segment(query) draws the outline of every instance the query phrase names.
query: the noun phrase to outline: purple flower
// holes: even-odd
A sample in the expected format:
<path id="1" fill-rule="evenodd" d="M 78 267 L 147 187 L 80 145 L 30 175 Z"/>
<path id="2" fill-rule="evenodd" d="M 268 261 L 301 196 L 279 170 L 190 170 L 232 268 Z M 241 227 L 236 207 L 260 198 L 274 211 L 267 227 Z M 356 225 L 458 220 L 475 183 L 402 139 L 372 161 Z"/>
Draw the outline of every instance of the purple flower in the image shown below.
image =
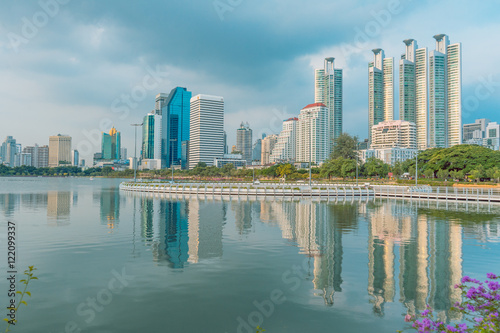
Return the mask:
<path id="1" fill-rule="evenodd" d="M 492 279 L 496 279 L 497 277 L 495 274 L 491 273 L 487 273 L 487 278 Z"/>

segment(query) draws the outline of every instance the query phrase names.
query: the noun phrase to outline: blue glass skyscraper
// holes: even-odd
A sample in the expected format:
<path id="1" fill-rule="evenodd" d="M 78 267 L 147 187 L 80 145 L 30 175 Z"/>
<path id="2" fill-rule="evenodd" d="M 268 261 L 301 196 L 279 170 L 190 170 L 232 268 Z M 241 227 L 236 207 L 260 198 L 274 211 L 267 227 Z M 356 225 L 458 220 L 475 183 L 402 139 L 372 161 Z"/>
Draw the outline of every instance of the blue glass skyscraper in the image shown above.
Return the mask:
<path id="1" fill-rule="evenodd" d="M 170 93 L 165 103 L 162 108 L 162 168 L 168 168 L 172 165 L 181 165 L 182 157 L 182 142 L 190 140 L 190 100 L 193 94 L 185 88 L 179 87 L 175 87 Z"/>

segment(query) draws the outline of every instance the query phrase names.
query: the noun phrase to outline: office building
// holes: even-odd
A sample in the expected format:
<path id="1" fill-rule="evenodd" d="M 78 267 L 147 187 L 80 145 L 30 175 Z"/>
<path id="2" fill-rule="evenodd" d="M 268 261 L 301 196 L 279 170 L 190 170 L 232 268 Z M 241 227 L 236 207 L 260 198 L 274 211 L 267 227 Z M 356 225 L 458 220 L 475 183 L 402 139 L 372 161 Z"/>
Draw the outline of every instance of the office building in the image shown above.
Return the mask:
<path id="1" fill-rule="evenodd" d="M 127 152 L 127 148 L 121 148 L 120 153 L 120 159 L 123 160 L 127 160 L 128 158 Z"/>
<path id="2" fill-rule="evenodd" d="M 229 153 L 228 149 L 227 140 L 227 134 L 225 130 L 224 132 L 224 154 L 228 154 Z"/>
<path id="3" fill-rule="evenodd" d="M 242 154 L 244 161 L 245 159 L 249 165 L 252 161 L 252 131 L 249 126 L 248 122 L 244 123 L 242 122 L 237 130 L 236 140 L 237 138 L 236 149 Z"/>
<path id="4" fill-rule="evenodd" d="M 71 155 L 72 153 L 71 162 L 72 160 L 72 165 L 75 166 L 79 166 L 79 154 L 78 150 L 72 150 Z"/>
<path id="5" fill-rule="evenodd" d="M 102 144 L 101 149 L 102 159 L 107 160 L 118 160 L 122 157 L 120 156 L 121 150 L 121 134 L 113 126 L 109 132 L 110 133 L 102 133 Z"/>
<path id="6" fill-rule="evenodd" d="M 295 117 L 294 118 L 290 118 L 284 121 L 282 130 L 279 135 L 275 146 L 272 152 L 270 159 L 270 163 L 294 162 L 296 157 L 297 126 L 299 118 Z"/>
<path id="7" fill-rule="evenodd" d="M 393 165 L 397 162 L 401 163 L 409 159 L 415 159 L 417 153 L 416 149 L 409 148 L 393 147 L 388 148 L 380 148 L 374 149 L 372 148 L 364 150 L 359 150 L 359 158 L 362 163 L 366 163 L 369 158 L 376 158 L 382 161 L 387 164 Z"/>
<path id="8" fill-rule="evenodd" d="M 43 146 L 39 146 L 36 144 L 33 146 L 28 146 L 23 149 L 23 153 L 26 153 L 31 155 L 31 166 L 33 166 L 37 168 L 44 167 L 48 167 L 49 149 L 48 145 Z"/>
<path id="9" fill-rule="evenodd" d="M 247 162 L 243 157 L 241 154 L 224 154 L 223 157 L 218 157 L 214 158 L 214 163 L 213 165 L 219 168 L 221 168 L 226 165 L 231 164 L 235 167 L 233 168 L 243 167 L 247 166 Z"/>
<path id="10" fill-rule="evenodd" d="M 158 93 L 155 99 L 155 109 L 153 113 L 161 116 L 163 107 L 167 104 L 167 99 L 168 101 L 169 94 L 164 93 L 160 93 L 159 95 Z"/>
<path id="11" fill-rule="evenodd" d="M 267 165 L 271 163 L 270 158 L 273 151 L 278 138 L 277 135 L 271 134 L 262 139 L 261 148 L 261 165 Z"/>
<path id="12" fill-rule="evenodd" d="M 436 50 L 430 51 L 429 56 L 429 147 L 450 147 L 462 143 L 462 120 L 461 97 L 461 86 L 462 82 L 461 71 L 461 43 L 450 44 L 448 36 L 443 34 L 433 36 L 436 41 Z"/>
<path id="13" fill-rule="evenodd" d="M 392 121 L 382 122 L 372 127 L 372 143 L 370 148 L 374 149 L 389 148 L 394 147 L 414 149 L 417 149 L 416 136 L 416 125 L 411 122 L 399 120 L 394 120 Z"/>
<path id="14" fill-rule="evenodd" d="M 17 144 L 15 139 L 11 136 L 7 136 L 1 147 L 0 156 L 3 164 L 8 165 L 6 166 L 14 167 L 16 166 Z"/>
<path id="15" fill-rule="evenodd" d="M 343 124 L 343 73 L 342 69 L 334 69 L 334 60 L 336 59 L 331 57 L 324 60 L 324 69 L 315 69 L 315 103 L 322 103 L 328 108 L 328 123 L 329 123 L 326 143 L 329 145 L 328 151 L 333 151 L 334 141 L 342 132 Z"/>
<path id="16" fill-rule="evenodd" d="M 262 145 L 262 139 L 257 139 L 255 143 L 254 144 L 252 152 L 252 161 L 259 162 L 261 161 Z"/>
<path id="17" fill-rule="evenodd" d="M 328 143 L 329 138 L 328 133 L 329 128 L 328 124 L 329 114 L 329 110 L 324 103 L 316 103 L 308 105 L 302 109 L 298 118 L 297 129 L 296 160 L 299 162 L 311 162 L 314 164 L 319 164 L 325 161 L 330 155 L 330 146 Z"/>
<path id="18" fill-rule="evenodd" d="M 485 137 L 483 141 L 483 146 L 487 147 L 494 150 L 500 150 L 500 125 L 496 122 L 490 122 L 487 126 L 485 132 Z"/>
<path id="19" fill-rule="evenodd" d="M 142 131 L 143 129 L 142 142 L 142 152 L 141 159 L 148 159 L 161 160 L 162 126 L 162 116 L 151 112 L 144 117 L 143 122 Z"/>
<path id="20" fill-rule="evenodd" d="M 58 135 L 49 137 L 49 160 L 48 167 L 55 167 L 59 166 L 63 164 L 71 164 L 71 142 L 72 140 L 70 136 L 58 134 Z"/>
<path id="21" fill-rule="evenodd" d="M 371 139 L 371 130 L 373 126 L 383 121 L 388 121 L 393 120 L 394 114 L 394 58 L 385 58 L 385 52 L 381 49 L 375 49 L 371 51 L 374 53 L 374 61 L 369 63 L 368 67 L 369 75 L 369 142 Z"/>
<path id="22" fill-rule="evenodd" d="M 474 123 L 468 124 L 463 124 L 463 134 L 462 132 L 463 143 L 468 144 L 473 144 L 482 145 L 483 140 L 486 136 L 486 128 L 491 120 L 483 118 L 484 119 L 476 119 Z"/>
<path id="23" fill-rule="evenodd" d="M 32 158 L 30 153 L 24 153 L 24 152 L 19 154 L 19 166 L 31 166 L 32 164 Z"/>
<path id="24" fill-rule="evenodd" d="M 162 167 L 170 167 L 172 163 L 179 166 L 182 164 L 182 142 L 190 140 L 190 101 L 193 94 L 185 88 L 179 87 L 175 87 L 170 93 L 166 99 L 161 96 L 157 96 L 157 107 L 161 107 L 162 123 L 162 134 L 161 151 Z"/>
<path id="25" fill-rule="evenodd" d="M 224 101 L 223 97 L 206 95 L 199 94 L 191 98 L 190 121 L 189 160 L 189 169 L 193 168 L 200 162 L 206 163 L 208 166 L 212 166 L 215 158 L 224 156 Z"/>

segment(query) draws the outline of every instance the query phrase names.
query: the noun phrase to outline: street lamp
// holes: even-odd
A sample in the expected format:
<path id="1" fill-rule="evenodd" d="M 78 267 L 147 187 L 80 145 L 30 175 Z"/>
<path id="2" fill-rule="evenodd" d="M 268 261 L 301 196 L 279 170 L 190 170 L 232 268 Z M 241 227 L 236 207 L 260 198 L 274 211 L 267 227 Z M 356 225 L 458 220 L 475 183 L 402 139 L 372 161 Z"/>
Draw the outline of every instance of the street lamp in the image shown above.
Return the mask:
<path id="1" fill-rule="evenodd" d="M 312 132 L 311 127 L 309 124 L 309 128 L 310 136 L 309 134 L 310 139 L 309 154 L 309 186 L 311 189 L 312 177 Z"/>
<path id="2" fill-rule="evenodd" d="M 174 156 L 173 146 L 172 142 L 176 142 L 178 140 L 176 139 L 170 139 L 171 153 L 171 161 L 172 177 L 172 184 L 174 181 L 174 170 L 173 166 Z"/>
<path id="3" fill-rule="evenodd" d="M 416 160 L 415 175 L 415 186 L 418 186 L 418 150 L 417 148 L 416 155 Z"/>
<path id="4" fill-rule="evenodd" d="M 358 163 L 359 155 L 359 142 L 356 142 L 356 186 L 358 186 L 358 165 L 359 161 Z"/>
<path id="5" fill-rule="evenodd" d="M 137 161 L 137 127 L 142 126 L 143 126 L 143 123 L 139 123 L 141 124 L 131 124 L 132 127 L 133 125 L 135 129 L 134 152 L 134 182 L 136 182 Z"/>

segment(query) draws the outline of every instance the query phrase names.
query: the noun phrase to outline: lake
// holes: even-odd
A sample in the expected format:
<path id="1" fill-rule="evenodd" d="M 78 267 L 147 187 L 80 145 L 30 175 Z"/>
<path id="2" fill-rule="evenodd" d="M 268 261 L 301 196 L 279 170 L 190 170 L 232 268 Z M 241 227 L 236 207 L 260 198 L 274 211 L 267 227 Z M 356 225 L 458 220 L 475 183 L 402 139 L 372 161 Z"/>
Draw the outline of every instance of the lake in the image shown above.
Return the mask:
<path id="1" fill-rule="evenodd" d="M 157 195 L 120 192 L 118 179 L 58 178 L 0 178 L 0 253 L 7 253 L 7 222 L 16 223 L 16 267 L 19 272 L 34 264 L 39 280 L 30 282 L 31 297 L 27 297 L 28 307 L 21 307 L 18 314 L 18 323 L 11 332 L 135 332 L 247 332 L 259 325 L 266 329 L 266 333 L 297 332 L 394 332 L 408 327 L 403 318 L 405 314 L 421 311 L 429 303 L 445 321 L 458 318 L 447 310 L 461 295 L 452 287 L 466 274 L 483 280 L 487 272 L 500 273 L 500 206 L 373 199 L 339 201 L 291 200 L 238 197 L 226 198 L 187 197 L 174 199 Z M 0 305 L 8 303 L 7 256 L 1 255 Z"/>

